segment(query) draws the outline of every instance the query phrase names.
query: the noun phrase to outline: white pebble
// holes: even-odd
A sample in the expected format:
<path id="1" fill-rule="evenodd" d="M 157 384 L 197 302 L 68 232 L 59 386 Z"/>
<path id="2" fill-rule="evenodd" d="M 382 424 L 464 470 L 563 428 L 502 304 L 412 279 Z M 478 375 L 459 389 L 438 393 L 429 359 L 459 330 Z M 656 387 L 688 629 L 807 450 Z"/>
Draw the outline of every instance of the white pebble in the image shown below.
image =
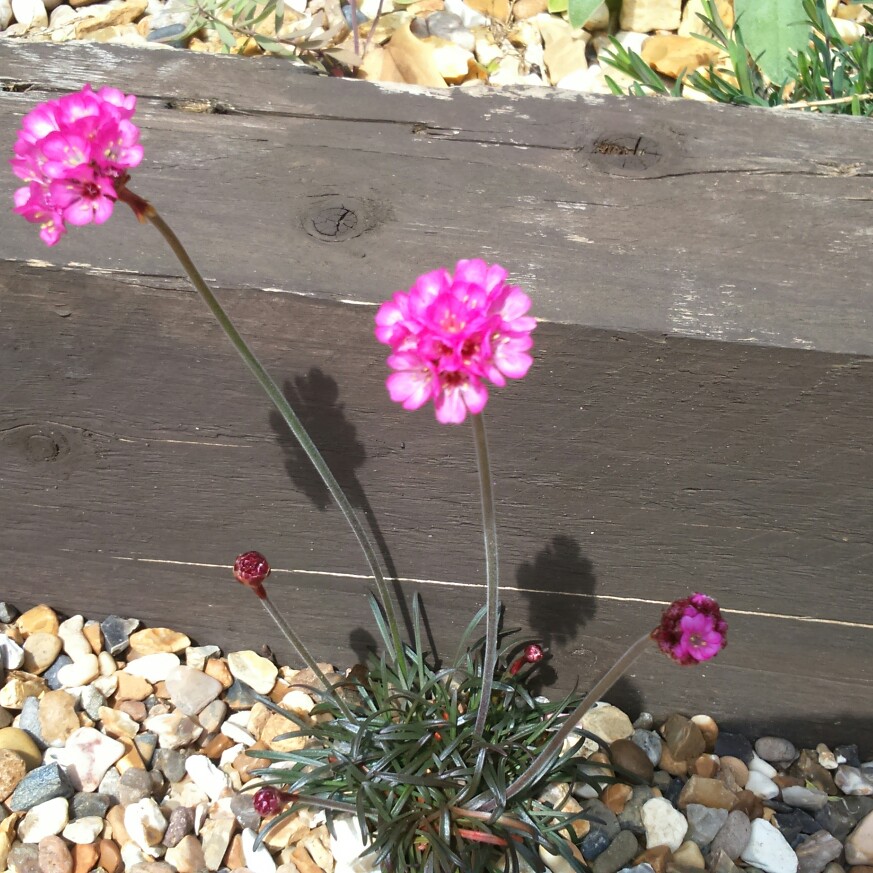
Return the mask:
<path id="1" fill-rule="evenodd" d="M 83 632 L 84 622 L 83 616 L 76 615 L 60 623 L 58 631 L 58 635 L 63 642 L 63 648 L 66 653 L 75 662 L 94 654 Z"/>
<path id="2" fill-rule="evenodd" d="M 127 673 L 144 678 L 151 684 L 155 684 L 161 681 L 165 681 L 170 672 L 181 663 L 177 655 L 165 652 L 146 655 L 128 662 L 124 669 Z"/>
<path id="3" fill-rule="evenodd" d="M 63 750 L 62 763 L 73 786 L 79 791 L 91 792 L 96 790 L 107 771 L 124 753 L 125 749 L 122 743 L 93 728 L 83 727 L 72 732 L 66 742 Z"/>
<path id="4" fill-rule="evenodd" d="M 778 785 L 765 775 L 759 771 L 750 769 L 749 774 L 745 788 L 750 791 L 758 797 L 764 799 L 769 799 L 777 797 L 780 791 Z"/>
<path id="5" fill-rule="evenodd" d="M 688 828 L 688 823 L 684 815 L 674 808 L 672 804 L 664 798 L 652 798 L 643 805 L 641 811 L 642 823 L 646 831 L 647 848 L 665 845 L 675 852 L 683 841 Z"/>
<path id="6" fill-rule="evenodd" d="M 229 785 L 228 776 L 217 767 L 204 755 L 191 755 L 185 761 L 185 768 L 195 785 L 199 788 L 213 801 L 217 800 Z"/>
<path id="7" fill-rule="evenodd" d="M 748 864 L 759 868 L 767 873 L 797 873 L 799 862 L 796 854 L 779 830 L 763 819 L 754 819 L 751 824 L 751 834 L 749 842 L 742 852 L 740 857 Z"/>
<path id="8" fill-rule="evenodd" d="M 70 822 L 64 829 L 62 835 L 65 839 L 75 844 L 87 845 L 92 843 L 98 838 L 104 827 L 104 820 L 99 816 L 88 816 Z"/>
<path id="9" fill-rule="evenodd" d="M 124 826 L 131 838 L 141 850 L 152 858 L 157 858 L 162 854 L 160 844 L 167 827 L 167 821 L 154 798 L 148 797 L 127 806 L 124 812 Z"/>
<path id="10" fill-rule="evenodd" d="M 77 660 L 60 668 L 57 674 L 58 681 L 63 688 L 87 685 L 99 676 L 99 665 L 98 658 L 93 653 L 87 656 L 82 656 Z"/>
<path id="11" fill-rule="evenodd" d="M 749 765 L 748 765 L 750 772 L 758 772 L 771 779 L 779 772 L 773 766 L 755 754 L 753 754 L 753 758 Z"/>
<path id="12" fill-rule="evenodd" d="M 45 837 L 59 834 L 68 823 L 68 800 L 62 796 L 44 802 L 33 807 L 25 816 L 18 827 L 18 837 L 24 843 L 28 844 L 37 843 Z"/>
<path id="13" fill-rule="evenodd" d="M 254 846 L 257 836 L 251 828 L 245 828 L 242 832 L 242 841 L 243 851 L 246 867 L 254 873 L 275 873 L 277 868 L 275 862 L 266 846 L 262 845 L 255 851 Z"/>
<path id="14" fill-rule="evenodd" d="M 24 649 L 6 635 L 0 635 L 0 661 L 5 668 L 10 669 L 17 669 L 22 666 L 24 659 Z"/>
<path id="15" fill-rule="evenodd" d="M 236 743 L 240 743 L 246 746 L 253 745 L 256 741 L 255 737 L 243 728 L 227 720 L 221 727 L 220 732 L 228 737 Z"/>

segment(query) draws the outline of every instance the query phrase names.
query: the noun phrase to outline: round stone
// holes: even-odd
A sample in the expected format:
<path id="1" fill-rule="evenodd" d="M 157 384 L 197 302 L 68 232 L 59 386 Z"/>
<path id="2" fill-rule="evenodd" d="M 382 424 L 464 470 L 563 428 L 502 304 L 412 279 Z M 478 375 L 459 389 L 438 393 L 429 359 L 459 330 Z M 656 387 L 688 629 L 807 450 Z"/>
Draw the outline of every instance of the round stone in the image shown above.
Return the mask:
<path id="1" fill-rule="evenodd" d="M 637 743 L 630 739 L 619 739 L 611 744 L 609 751 L 612 762 L 617 767 L 648 784 L 652 781 L 654 770 L 652 763 L 646 753 Z"/>
<path id="2" fill-rule="evenodd" d="M 40 873 L 73 873 L 73 860 L 72 855 L 64 840 L 55 834 L 40 839 L 38 846 L 38 861 Z"/>
<path id="3" fill-rule="evenodd" d="M 24 669 L 33 674 L 39 675 L 46 671 L 55 661 L 61 653 L 63 643 L 60 637 L 54 634 L 42 632 L 37 632 L 27 637 L 24 642 Z"/>
<path id="4" fill-rule="evenodd" d="M 0 728 L 0 748 L 17 753 L 23 760 L 28 771 L 42 765 L 42 756 L 38 747 L 32 738 L 24 731 L 15 727 Z"/>
<path id="5" fill-rule="evenodd" d="M 24 760 L 21 755 L 16 752 L 6 749 L 0 749 L 0 802 L 5 801 L 10 796 L 27 772 L 27 768 Z"/>
<path id="6" fill-rule="evenodd" d="M 258 693 L 267 695 L 273 690 L 278 674 L 278 669 L 274 663 L 250 650 L 229 653 L 227 660 L 228 667 L 233 677 L 249 686 Z"/>

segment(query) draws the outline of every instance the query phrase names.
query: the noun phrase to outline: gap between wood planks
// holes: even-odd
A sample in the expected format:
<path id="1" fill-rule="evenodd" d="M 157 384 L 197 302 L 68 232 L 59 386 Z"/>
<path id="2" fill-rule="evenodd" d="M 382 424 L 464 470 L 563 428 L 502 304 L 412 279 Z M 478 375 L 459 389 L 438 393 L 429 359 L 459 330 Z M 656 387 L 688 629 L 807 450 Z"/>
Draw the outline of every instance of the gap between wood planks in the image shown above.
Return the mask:
<path id="1" fill-rule="evenodd" d="M 807 616 L 750 610 L 734 609 L 722 607 L 723 614 L 745 616 L 842 627 L 873 630 L 873 624 Z M 663 606 L 668 606 L 671 601 L 613 595 L 600 595 L 581 592 L 551 590 L 502 585 L 501 590 L 527 594 L 538 594 L 564 596 L 595 600 Z M 111 559 L 139 563 L 227 570 L 231 565 L 221 564 L 111 555 Z M 273 567 L 271 573 L 276 574 L 323 576 L 352 580 L 373 580 L 370 575 L 324 571 L 281 568 Z M 485 589 L 485 584 L 459 582 L 443 580 L 396 577 L 386 581 L 428 586 Z"/>

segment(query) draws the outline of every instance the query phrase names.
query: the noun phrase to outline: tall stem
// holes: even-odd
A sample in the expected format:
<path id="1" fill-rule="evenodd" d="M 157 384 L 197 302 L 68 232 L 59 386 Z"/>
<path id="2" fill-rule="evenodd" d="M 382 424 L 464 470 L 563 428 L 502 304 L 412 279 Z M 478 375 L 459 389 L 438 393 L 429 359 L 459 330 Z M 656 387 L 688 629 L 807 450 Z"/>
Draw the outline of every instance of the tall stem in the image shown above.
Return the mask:
<path id="1" fill-rule="evenodd" d="M 405 661 L 401 638 L 391 598 L 374 548 L 356 513 L 309 435 L 279 388 L 250 349 L 204 280 L 179 239 L 150 203 L 122 186 L 118 198 L 130 204 L 136 214 L 150 221 L 165 239 L 187 274 L 190 280 L 216 318 L 219 324 L 268 397 L 272 402 L 309 458 L 355 535 L 368 563 L 384 608 L 393 643 L 395 659 L 399 669 L 404 669 Z"/>
<path id="2" fill-rule="evenodd" d="M 306 647 L 276 607 L 264 590 L 261 600 L 262 605 L 288 641 L 294 648 L 299 656 L 322 684 L 349 721 L 355 724 L 355 718 L 350 709 L 335 690 Z"/>
<path id="3" fill-rule="evenodd" d="M 480 413 L 472 416 L 472 421 L 481 496 L 486 578 L 486 636 L 481 693 L 474 730 L 477 735 L 482 735 L 488 713 L 497 656 L 499 577 L 497 531 L 487 438 L 483 415 Z"/>
<path id="4" fill-rule="evenodd" d="M 647 634 L 636 641 L 589 691 L 574 711 L 567 716 L 562 726 L 542 749 L 525 772 L 512 782 L 507 788 L 505 794 L 507 800 L 527 787 L 545 774 L 561 751 L 564 742 L 584 715 L 629 668 L 648 646 L 651 641 L 651 635 Z M 493 798 L 481 806 L 484 810 L 493 809 L 496 804 Z"/>

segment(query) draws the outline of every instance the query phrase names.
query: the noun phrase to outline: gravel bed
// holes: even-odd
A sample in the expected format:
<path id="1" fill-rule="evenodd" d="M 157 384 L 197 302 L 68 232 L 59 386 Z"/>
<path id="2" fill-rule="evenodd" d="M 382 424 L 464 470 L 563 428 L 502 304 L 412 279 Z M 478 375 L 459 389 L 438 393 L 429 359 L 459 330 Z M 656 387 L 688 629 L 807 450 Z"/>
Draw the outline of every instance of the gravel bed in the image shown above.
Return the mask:
<path id="1" fill-rule="evenodd" d="M 42 604 L 22 613 L 0 602 L 0 646 L 5 667 L 0 696 L 0 869 L 21 873 L 158 873 L 247 870 L 265 873 L 369 873 L 373 865 L 355 858 L 356 847 L 330 835 L 321 814 L 303 809 L 269 834 L 263 847 L 254 850 L 255 833 L 267 822 L 253 808 L 252 771 L 270 763 L 246 752 L 299 749 L 300 738 L 282 739 L 291 724 L 253 698 L 252 689 L 306 718 L 314 703 L 303 689 L 314 678 L 252 650 L 222 653 L 216 645 L 195 645 L 185 634 L 166 628 L 141 628 L 138 620 L 114 615 L 98 622 L 78 615 L 65 619 Z M 732 873 L 739 870 L 779 873 L 873 873 L 873 762 L 861 762 L 856 745 L 797 749 L 787 737 L 750 738 L 721 731 L 710 716 L 674 714 L 658 727 L 645 712 L 634 721 L 618 708 L 603 702 L 587 713 L 581 725 L 603 740 L 603 749 L 589 740 L 581 753 L 591 760 L 611 763 L 622 776 L 618 783 L 595 788 L 583 783 L 551 789 L 541 800 L 585 814 L 577 829 L 577 846 L 594 873 Z M 562 858 L 543 858 L 554 873 L 568 869 Z M 331 665 L 321 665 L 335 682 L 339 678 Z"/>

